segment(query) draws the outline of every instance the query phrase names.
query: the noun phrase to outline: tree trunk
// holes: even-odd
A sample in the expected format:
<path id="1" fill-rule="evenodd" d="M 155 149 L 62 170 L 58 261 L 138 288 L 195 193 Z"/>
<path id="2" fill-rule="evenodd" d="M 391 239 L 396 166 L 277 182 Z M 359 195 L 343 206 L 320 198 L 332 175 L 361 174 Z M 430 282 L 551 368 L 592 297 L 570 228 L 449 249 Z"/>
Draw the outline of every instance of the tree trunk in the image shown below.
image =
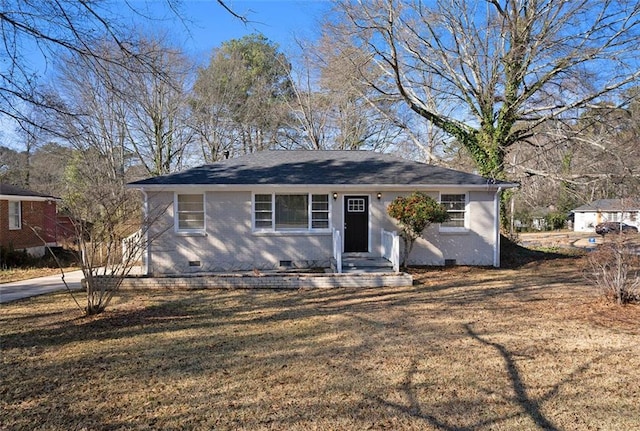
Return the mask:
<path id="1" fill-rule="evenodd" d="M 411 238 L 401 235 L 403 240 L 404 245 L 403 250 L 401 265 L 401 267 L 406 268 L 407 266 L 408 258 L 411 252 L 415 242 L 415 239 Z"/>

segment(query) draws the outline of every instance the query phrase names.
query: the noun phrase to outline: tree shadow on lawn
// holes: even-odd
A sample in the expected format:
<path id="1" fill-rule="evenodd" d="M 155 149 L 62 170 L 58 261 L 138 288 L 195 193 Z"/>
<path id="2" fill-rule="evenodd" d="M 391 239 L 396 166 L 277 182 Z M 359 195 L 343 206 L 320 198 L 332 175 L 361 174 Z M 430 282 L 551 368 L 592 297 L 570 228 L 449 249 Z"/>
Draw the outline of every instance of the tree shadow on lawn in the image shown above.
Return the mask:
<path id="1" fill-rule="evenodd" d="M 154 304 L 120 308 L 117 304 L 111 304 L 104 313 L 92 316 L 69 316 L 70 312 L 39 313 L 31 318 L 46 318 L 59 317 L 60 321 L 47 327 L 38 327 L 3 335 L 1 344 L 6 348 L 18 348 L 36 345 L 44 347 L 55 347 L 70 343 L 89 341 L 105 341 L 148 334 L 160 333 L 208 326 L 207 313 L 212 310 L 203 310 L 192 305 L 212 300 L 210 295 L 192 290 L 181 298 L 163 299 L 161 292 L 144 292 L 144 295 L 149 295 L 159 301 Z M 132 302 L 141 292 L 120 291 L 119 295 L 123 303 Z M 216 309 L 216 318 L 234 315 L 239 309 Z M 27 322 L 31 317 L 26 313 L 24 316 L 12 317 Z"/>
<path id="2" fill-rule="evenodd" d="M 240 318 L 251 324 L 263 321 L 282 321 L 340 314 L 346 311 L 370 312 L 412 305 L 440 303 L 449 306 L 480 306 L 490 309 L 497 307 L 503 311 L 509 306 L 491 302 L 508 297 L 515 298 L 521 303 L 544 300 L 545 291 L 557 289 L 559 285 L 581 288 L 585 283 L 574 275 L 561 278 L 557 272 L 547 273 L 543 271 L 535 276 L 521 270 L 469 267 L 438 267 L 433 268 L 414 268 L 415 286 L 396 288 L 355 288 L 280 290 L 220 290 L 171 292 L 165 301 L 163 292 L 122 291 L 118 294 L 126 301 L 140 294 L 151 296 L 154 303 L 128 309 L 112 305 L 101 315 L 71 319 L 54 327 L 44 328 L 38 327 L 3 336 L 3 345 L 8 348 L 32 345 L 55 346 L 71 342 L 114 339 L 168 331 L 203 328 L 211 324 L 224 325 L 231 321 L 238 323 Z M 575 263 L 574 259 L 562 254 L 551 258 L 566 263 Z M 227 298 L 241 295 L 243 300 L 231 306 Z M 26 321 L 34 316 L 11 316 Z M 52 314 L 42 313 L 42 317 L 62 315 L 58 312 Z M 223 307 L 213 302 L 223 302 Z"/>
<path id="3" fill-rule="evenodd" d="M 419 269 L 414 272 L 414 287 L 418 295 L 422 300 L 435 301 L 450 305 L 475 305 L 481 303 L 488 304 L 492 301 L 501 301 L 507 298 L 523 303 L 547 300 L 547 296 L 572 291 L 588 296 L 590 291 L 583 278 L 580 270 L 575 268 L 576 262 L 564 260 L 574 266 L 568 270 L 562 269 L 551 271 L 498 270 L 491 268 L 473 268 L 470 272 L 462 273 L 460 269 L 450 271 L 446 269 Z"/>
<path id="4" fill-rule="evenodd" d="M 418 390 L 417 375 L 426 372 L 418 368 L 418 360 L 414 359 L 406 371 L 401 387 L 406 402 L 391 401 L 380 396 L 373 396 L 374 400 L 384 406 L 424 420 L 437 429 L 449 431 L 469 431 L 493 427 L 509 420 L 523 417 L 527 417 L 535 424 L 536 428 L 551 431 L 558 431 L 563 428 L 557 425 L 543 412 L 542 405 L 558 395 L 563 387 L 575 384 L 579 377 L 590 369 L 592 365 L 608 355 L 602 354 L 583 363 L 554 384 L 541 396 L 537 399 L 529 395 L 527 386 L 523 380 L 523 375 L 512 352 L 504 345 L 491 341 L 473 329 L 473 324 L 466 323 L 461 325 L 470 338 L 480 344 L 495 350 L 503 362 L 506 376 L 510 384 L 513 396 L 508 398 L 518 408 L 512 414 L 496 415 L 492 418 L 482 419 L 465 426 L 454 425 L 450 417 L 446 414 L 435 414 L 434 411 L 442 410 L 442 406 L 433 406 L 432 410 L 422 401 Z M 458 406 L 450 405 L 451 410 L 465 410 L 471 412 L 476 409 L 484 410 L 485 406 L 480 399 L 473 402 L 466 400 L 458 400 Z"/>
<path id="5" fill-rule="evenodd" d="M 194 379 L 203 383 L 185 399 L 178 393 L 178 403 L 191 403 L 196 412 L 179 412 L 173 416 L 193 421 L 211 405 L 223 408 L 253 412 L 249 425 L 283 427 L 314 418 L 305 408 L 325 414 L 349 415 L 355 412 L 334 413 L 345 409 L 371 416 L 373 422 L 386 420 L 385 411 L 369 412 L 370 406 L 360 400 L 365 399 L 440 429 L 451 430 L 470 430 L 505 421 L 522 414 L 528 415 L 540 428 L 558 429 L 540 410 L 541 400 L 531 400 L 512 355 L 505 346 L 489 341 L 469 325 L 445 327 L 437 320 L 451 311 L 444 304 L 461 310 L 466 305 L 484 307 L 483 300 L 503 294 L 520 294 L 526 287 L 509 285 L 496 288 L 488 297 L 483 291 L 507 277 L 496 274 L 466 292 L 454 283 L 446 284 L 433 293 L 425 286 L 379 289 L 350 289 L 211 291 L 170 292 L 165 299 L 162 292 L 150 293 L 150 300 L 139 307 L 115 307 L 102 315 L 62 323 L 50 328 L 40 328 L 3 336 L 3 348 L 29 348 L 35 346 L 57 348 L 94 341 L 114 343 L 91 345 L 86 352 L 39 364 L 31 360 L 17 371 L 17 379 L 34 386 L 31 393 L 32 400 L 53 402 L 62 421 L 76 421 L 78 413 L 73 410 L 73 397 L 54 385 L 31 384 L 34 375 L 57 376 L 64 370 L 84 382 L 108 382 L 116 386 L 138 381 L 136 391 L 163 394 L 166 387 Z M 500 416 L 465 427 L 451 425 L 445 410 L 421 401 L 420 395 L 412 391 L 412 380 L 417 371 L 416 361 L 439 355 L 440 346 L 465 335 L 478 344 L 494 349 L 502 360 L 514 394 L 513 404 L 525 412 Z M 377 378 L 373 355 L 381 354 L 393 359 L 397 351 L 409 350 L 414 346 L 420 346 L 415 353 L 408 353 L 401 358 L 412 361 L 400 386 L 405 403 L 384 396 L 390 390 L 387 382 L 366 385 Z M 276 401 L 270 395 L 280 384 L 295 392 L 305 378 L 327 378 L 308 389 L 310 394 L 287 395 L 290 401 Z M 110 430 L 120 427 L 114 411 L 107 409 L 93 414 L 91 421 L 108 421 Z M 570 374 L 545 396 L 552 397 L 561 386 L 572 381 L 577 372 Z M 334 395 L 342 392 L 350 399 L 342 405 Z M 467 408 L 481 409 L 483 399 L 479 399 Z M 417 324 L 412 318 L 423 309 L 425 314 Z M 152 419 L 136 418 L 140 428 Z M 141 292 L 122 292 L 126 306 L 126 295 L 135 296 Z M 439 343 L 429 344 L 433 336 L 443 338 Z M 252 397 L 254 393 L 265 393 L 265 399 Z M 63 383 L 67 387 L 74 387 L 73 381 Z M 65 401 L 60 406 L 55 397 Z M 452 397 L 450 403 L 462 402 Z M 127 394 L 125 386 L 119 394 Z M 348 381 L 339 380 L 344 374 Z"/>

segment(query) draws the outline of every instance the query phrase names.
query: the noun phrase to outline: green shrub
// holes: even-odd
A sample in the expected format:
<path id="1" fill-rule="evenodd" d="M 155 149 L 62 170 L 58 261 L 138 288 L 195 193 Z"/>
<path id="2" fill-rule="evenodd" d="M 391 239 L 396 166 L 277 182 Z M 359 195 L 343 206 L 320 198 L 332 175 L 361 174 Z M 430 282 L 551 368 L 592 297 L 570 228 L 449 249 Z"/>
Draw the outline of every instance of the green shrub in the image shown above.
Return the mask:
<path id="1" fill-rule="evenodd" d="M 412 249 L 416 239 L 421 236 L 423 231 L 432 223 L 441 223 L 449 220 L 449 215 L 445 207 L 429 196 L 421 192 L 415 192 L 406 197 L 399 196 L 390 203 L 387 209 L 389 215 L 398 221 L 401 231 L 400 235 L 403 239 L 404 243 L 404 251 L 401 265 L 406 266 L 408 256 Z"/>
<path id="2" fill-rule="evenodd" d="M 565 226 L 567 217 L 566 213 L 558 211 L 550 212 L 545 218 L 547 223 L 546 230 L 554 230 L 563 229 Z"/>

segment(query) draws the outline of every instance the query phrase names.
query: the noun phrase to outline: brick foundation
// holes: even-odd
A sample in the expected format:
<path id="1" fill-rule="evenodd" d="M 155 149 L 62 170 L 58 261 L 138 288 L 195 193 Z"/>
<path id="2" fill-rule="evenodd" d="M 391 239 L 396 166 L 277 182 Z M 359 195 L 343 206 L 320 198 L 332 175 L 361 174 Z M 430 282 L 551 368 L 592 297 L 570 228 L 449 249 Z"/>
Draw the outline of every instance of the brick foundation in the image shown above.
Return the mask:
<path id="1" fill-rule="evenodd" d="M 399 287 L 412 285 L 413 279 L 411 275 L 403 273 L 398 274 L 394 273 L 361 273 L 357 274 L 277 274 L 253 275 L 237 274 L 183 277 L 126 277 L 122 282 L 120 289 L 176 289 L 180 290 L 201 289 L 228 289 L 237 288 L 260 289 L 292 289 L 315 288 L 362 287 Z M 97 278 L 98 284 L 107 287 L 113 284 L 116 280 L 106 277 Z"/>

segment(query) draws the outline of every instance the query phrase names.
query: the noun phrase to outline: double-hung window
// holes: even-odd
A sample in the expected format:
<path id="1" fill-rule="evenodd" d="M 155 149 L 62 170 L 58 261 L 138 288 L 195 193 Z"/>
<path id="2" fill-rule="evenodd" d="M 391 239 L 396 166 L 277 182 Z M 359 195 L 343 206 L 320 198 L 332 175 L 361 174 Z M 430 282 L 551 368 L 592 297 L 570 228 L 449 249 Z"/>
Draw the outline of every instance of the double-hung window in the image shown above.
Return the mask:
<path id="1" fill-rule="evenodd" d="M 253 209 L 254 221 L 254 229 L 265 231 L 294 231 L 325 230 L 329 229 L 329 194 L 307 194 L 292 193 L 288 194 L 254 194 L 254 205 Z"/>
<path id="2" fill-rule="evenodd" d="M 22 228 L 21 223 L 21 201 L 9 201 L 8 205 L 8 209 L 9 229 L 12 230 L 19 230 Z"/>
<path id="3" fill-rule="evenodd" d="M 329 195 L 325 194 L 312 194 L 311 223 L 311 229 L 329 229 Z"/>
<path id="4" fill-rule="evenodd" d="M 273 229 L 273 200 L 271 194 L 257 194 L 254 199 L 254 225 L 256 229 Z"/>
<path id="5" fill-rule="evenodd" d="M 446 209 L 450 217 L 448 221 L 441 224 L 441 227 L 446 228 L 463 229 L 467 226 L 465 222 L 466 216 L 466 194 L 442 194 L 440 198 L 440 202 Z"/>
<path id="6" fill-rule="evenodd" d="M 205 227 L 204 194 L 177 194 L 175 199 L 176 213 L 176 221 L 177 231 L 188 232 L 194 232 L 203 231 Z"/>

